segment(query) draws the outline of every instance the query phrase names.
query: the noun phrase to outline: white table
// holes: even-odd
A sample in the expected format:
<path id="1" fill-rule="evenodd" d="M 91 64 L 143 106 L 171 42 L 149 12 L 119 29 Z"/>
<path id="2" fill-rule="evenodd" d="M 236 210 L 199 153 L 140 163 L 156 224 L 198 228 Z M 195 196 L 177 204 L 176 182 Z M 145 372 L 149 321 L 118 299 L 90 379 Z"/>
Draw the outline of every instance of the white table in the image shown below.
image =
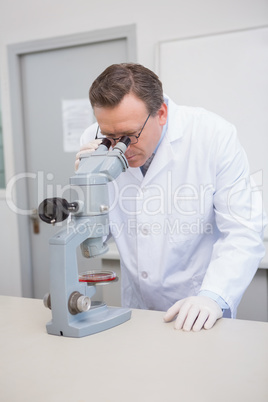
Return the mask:
<path id="1" fill-rule="evenodd" d="M 45 328 L 46 322 L 50 320 L 51 312 L 44 308 L 41 300 L 8 297 L 0 295 L 0 402 L 80 402 L 84 401 L 105 402 L 156 402 L 160 401 L 203 402 L 268 402 L 268 323 L 237 320 L 222 319 L 209 331 L 203 330 L 199 333 L 175 331 L 172 323 L 165 324 L 162 319 L 163 313 L 149 311 L 133 310 L 131 320 L 119 326 L 97 334 L 82 338 L 70 338 L 48 335 Z"/>

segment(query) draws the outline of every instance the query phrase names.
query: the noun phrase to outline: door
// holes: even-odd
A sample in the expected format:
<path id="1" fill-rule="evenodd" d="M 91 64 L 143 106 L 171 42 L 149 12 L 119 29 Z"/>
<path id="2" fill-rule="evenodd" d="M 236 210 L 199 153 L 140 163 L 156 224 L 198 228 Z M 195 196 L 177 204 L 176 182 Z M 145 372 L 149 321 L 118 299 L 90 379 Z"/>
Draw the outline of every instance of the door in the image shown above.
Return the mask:
<path id="1" fill-rule="evenodd" d="M 23 112 L 23 126 L 25 150 L 25 166 L 28 177 L 24 180 L 27 191 L 28 207 L 34 211 L 43 199 L 48 197 L 57 196 L 69 199 L 68 181 L 74 172 L 75 152 L 64 152 L 63 143 L 63 133 L 62 100 L 75 100 L 88 98 L 88 90 L 93 80 L 110 64 L 128 61 L 128 48 L 127 37 L 109 40 L 95 41 L 91 43 L 32 52 L 20 55 L 20 69 Z M 61 229 L 36 220 L 34 216 L 29 217 L 32 221 L 30 228 L 30 242 L 32 270 L 33 296 L 41 299 L 49 289 L 49 238 Z M 79 256 L 79 271 L 83 271 L 101 267 L 101 259 L 87 260 Z"/>

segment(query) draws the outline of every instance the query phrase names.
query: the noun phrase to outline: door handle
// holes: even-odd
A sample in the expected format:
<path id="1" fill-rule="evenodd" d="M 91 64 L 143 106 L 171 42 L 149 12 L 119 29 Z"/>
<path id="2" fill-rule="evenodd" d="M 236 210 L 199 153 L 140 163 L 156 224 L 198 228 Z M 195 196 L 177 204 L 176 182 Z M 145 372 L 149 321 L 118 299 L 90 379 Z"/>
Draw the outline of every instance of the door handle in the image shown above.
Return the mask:
<path id="1" fill-rule="evenodd" d="M 30 218 L 32 221 L 33 229 L 33 233 L 35 234 L 39 234 L 40 232 L 40 220 L 39 218 L 37 209 L 32 209 L 32 214 L 31 212 Z"/>

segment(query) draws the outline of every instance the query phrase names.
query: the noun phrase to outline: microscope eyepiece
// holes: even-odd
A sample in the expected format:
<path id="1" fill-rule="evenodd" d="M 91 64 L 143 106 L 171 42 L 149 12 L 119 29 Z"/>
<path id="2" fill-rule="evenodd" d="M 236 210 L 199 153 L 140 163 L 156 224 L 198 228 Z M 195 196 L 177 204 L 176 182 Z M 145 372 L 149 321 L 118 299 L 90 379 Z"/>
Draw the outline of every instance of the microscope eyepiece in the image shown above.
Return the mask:
<path id="1" fill-rule="evenodd" d="M 111 145 L 111 141 L 107 138 L 104 138 L 101 143 L 101 145 L 103 145 L 109 149 Z"/>
<path id="2" fill-rule="evenodd" d="M 131 139 L 127 136 L 122 136 L 119 141 L 121 143 L 125 144 L 126 148 L 127 147 L 130 145 Z"/>
<path id="3" fill-rule="evenodd" d="M 122 136 L 119 141 L 118 141 L 114 147 L 114 150 L 118 150 L 122 153 L 125 153 L 127 149 L 131 142 L 131 139 L 127 136 Z"/>

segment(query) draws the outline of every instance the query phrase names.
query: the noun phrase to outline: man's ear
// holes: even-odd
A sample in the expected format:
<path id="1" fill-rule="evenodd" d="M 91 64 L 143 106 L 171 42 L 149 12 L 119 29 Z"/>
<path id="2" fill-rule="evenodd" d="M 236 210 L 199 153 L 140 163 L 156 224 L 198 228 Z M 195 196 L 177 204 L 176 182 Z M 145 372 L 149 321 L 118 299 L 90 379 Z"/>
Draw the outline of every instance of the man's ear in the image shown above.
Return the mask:
<path id="1" fill-rule="evenodd" d="M 168 110 L 166 103 L 163 103 L 158 111 L 159 124 L 164 126 L 165 125 L 167 120 Z"/>

